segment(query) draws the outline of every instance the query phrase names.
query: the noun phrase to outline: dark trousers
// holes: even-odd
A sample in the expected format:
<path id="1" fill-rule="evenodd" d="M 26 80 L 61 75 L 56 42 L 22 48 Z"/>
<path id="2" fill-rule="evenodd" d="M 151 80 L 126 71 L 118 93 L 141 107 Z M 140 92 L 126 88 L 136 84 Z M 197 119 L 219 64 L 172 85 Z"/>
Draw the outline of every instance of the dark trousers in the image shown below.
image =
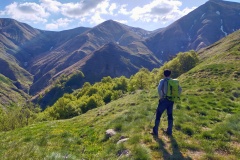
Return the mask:
<path id="1" fill-rule="evenodd" d="M 167 132 L 168 134 L 172 134 L 173 120 L 173 106 L 174 102 L 167 99 L 161 99 L 160 101 L 159 99 L 158 109 L 157 107 L 156 113 L 155 126 L 153 128 L 153 133 L 157 135 L 158 135 L 158 129 L 160 122 L 161 117 L 163 112 L 166 110 L 167 110 L 168 120 L 168 125 Z"/>

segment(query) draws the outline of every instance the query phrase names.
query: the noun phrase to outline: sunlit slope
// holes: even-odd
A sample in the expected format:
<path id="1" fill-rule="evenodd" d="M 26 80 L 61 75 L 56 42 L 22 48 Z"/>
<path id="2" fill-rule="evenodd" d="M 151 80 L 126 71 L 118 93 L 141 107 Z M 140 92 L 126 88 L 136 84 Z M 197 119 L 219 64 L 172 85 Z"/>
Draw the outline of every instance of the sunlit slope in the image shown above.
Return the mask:
<path id="1" fill-rule="evenodd" d="M 9 102 L 16 103 L 19 105 L 22 105 L 24 101 L 29 98 L 27 94 L 17 88 L 10 79 L 6 77 L 1 74 L 0 75 L 0 107 L 5 107 L 10 105 L 11 103 Z M 4 125 L 3 123 L 2 125 Z"/>
<path id="2" fill-rule="evenodd" d="M 102 107 L 94 109 L 80 116 L 67 120 L 45 122 L 8 132 L 0 133 L 0 158 L 5 159 L 116 159 L 203 159 L 239 159 L 240 155 L 240 83 L 240 42 L 239 38 L 240 32 L 235 33 L 201 52 L 200 55 L 202 62 L 197 66 L 188 72 L 179 77 L 180 83 L 183 89 L 181 101 L 174 105 L 174 122 L 173 137 L 166 137 L 161 130 L 167 127 L 167 117 L 164 112 L 160 127 L 160 131 L 158 139 L 149 134 L 154 123 L 154 114 L 158 101 L 157 93 L 156 89 L 139 91 L 135 93 L 125 96 Z M 117 133 L 109 139 L 105 135 L 105 131 L 108 129 L 114 129 Z M 129 138 L 124 142 L 117 144 L 119 140 L 125 139 Z"/>

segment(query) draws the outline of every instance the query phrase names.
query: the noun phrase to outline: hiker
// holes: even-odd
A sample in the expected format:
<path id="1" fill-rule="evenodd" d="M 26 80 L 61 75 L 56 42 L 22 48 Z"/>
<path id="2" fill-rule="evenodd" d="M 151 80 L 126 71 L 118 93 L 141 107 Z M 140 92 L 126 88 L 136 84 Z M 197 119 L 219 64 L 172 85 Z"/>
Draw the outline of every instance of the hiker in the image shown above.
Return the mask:
<path id="1" fill-rule="evenodd" d="M 170 78 L 171 72 L 171 70 L 166 69 L 165 71 L 164 69 L 164 74 L 165 78 L 161 79 L 158 86 L 158 93 L 160 98 L 159 101 L 158 107 L 156 111 L 155 125 L 153 128 L 152 134 L 156 136 L 158 136 L 158 129 L 160 122 L 161 116 L 164 111 L 167 110 L 168 120 L 168 127 L 166 131 L 167 136 L 168 135 L 172 135 L 173 119 L 173 107 L 174 101 L 171 96 L 170 93 L 168 95 L 169 89 L 168 85 L 169 81 L 169 80 L 173 80 Z M 176 79 L 177 83 L 177 91 L 178 99 L 182 89 L 181 88 L 178 84 L 178 82 Z"/>

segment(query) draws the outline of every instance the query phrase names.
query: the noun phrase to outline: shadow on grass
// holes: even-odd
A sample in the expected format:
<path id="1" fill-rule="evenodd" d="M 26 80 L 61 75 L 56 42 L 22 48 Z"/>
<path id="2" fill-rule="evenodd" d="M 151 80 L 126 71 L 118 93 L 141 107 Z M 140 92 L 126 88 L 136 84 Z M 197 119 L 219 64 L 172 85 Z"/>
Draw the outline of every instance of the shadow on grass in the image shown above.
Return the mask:
<path id="1" fill-rule="evenodd" d="M 165 147 L 166 145 L 162 139 L 157 137 L 154 137 L 155 141 L 159 144 L 159 149 L 161 153 L 162 151 L 163 159 L 166 160 L 175 160 L 173 159 L 180 160 L 192 160 L 192 158 L 188 157 L 184 157 L 180 151 L 178 144 L 176 140 L 173 136 L 169 136 L 171 145 L 172 153 L 169 152 Z"/>

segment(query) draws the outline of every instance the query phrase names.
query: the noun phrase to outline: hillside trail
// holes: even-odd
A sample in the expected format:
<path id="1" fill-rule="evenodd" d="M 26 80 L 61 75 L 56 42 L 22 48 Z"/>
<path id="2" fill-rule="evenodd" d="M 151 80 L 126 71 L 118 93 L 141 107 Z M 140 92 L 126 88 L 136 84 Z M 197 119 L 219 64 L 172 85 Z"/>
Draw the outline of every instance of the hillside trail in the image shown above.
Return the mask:
<path id="1" fill-rule="evenodd" d="M 152 159 L 155 160 L 167 160 L 171 159 L 184 160 L 197 160 L 199 156 L 198 157 L 198 153 L 185 153 L 181 151 L 177 141 L 174 136 L 169 136 L 165 134 L 163 129 L 160 129 L 160 131 L 158 136 L 159 137 L 153 136 L 153 143 L 157 143 L 157 147 L 158 149 L 153 151 L 152 154 Z M 190 154 L 190 158 L 189 156 Z"/>
<path id="2" fill-rule="evenodd" d="M 200 157 L 201 153 L 189 151 L 186 153 L 181 151 L 176 138 L 175 139 L 174 134 L 171 136 L 165 134 L 164 128 L 167 122 L 167 114 L 165 110 L 161 118 L 161 124 L 159 127 L 159 132 L 158 137 L 154 136 L 152 136 L 152 144 L 148 144 L 149 146 L 147 147 L 151 148 L 153 147 L 150 146 L 154 144 L 157 149 L 155 149 L 151 150 L 152 154 L 152 159 L 155 160 L 167 160 L 171 159 L 186 160 L 193 160 L 191 159 L 197 160 L 199 156 Z M 153 125 L 154 125 L 156 113 L 155 111 L 157 108 L 158 103 L 154 105 L 155 107 L 151 116 L 152 116 L 149 123 L 148 122 L 148 126 L 145 127 L 145 134 L 149 134 L 152 130 Z M 155 101 L 156 99 L 151 97 L 151 96 L 149 91 L 147 95 L 148 99 L 148 103 L 149 105 L 153 105 L 154 104 L 150 101 Z M 177 102 L 175 105 L 174 103 L 174 108 L 176 109 Z M 181 102 L 178 102 L 179 105 L 181 105 Z"/>

